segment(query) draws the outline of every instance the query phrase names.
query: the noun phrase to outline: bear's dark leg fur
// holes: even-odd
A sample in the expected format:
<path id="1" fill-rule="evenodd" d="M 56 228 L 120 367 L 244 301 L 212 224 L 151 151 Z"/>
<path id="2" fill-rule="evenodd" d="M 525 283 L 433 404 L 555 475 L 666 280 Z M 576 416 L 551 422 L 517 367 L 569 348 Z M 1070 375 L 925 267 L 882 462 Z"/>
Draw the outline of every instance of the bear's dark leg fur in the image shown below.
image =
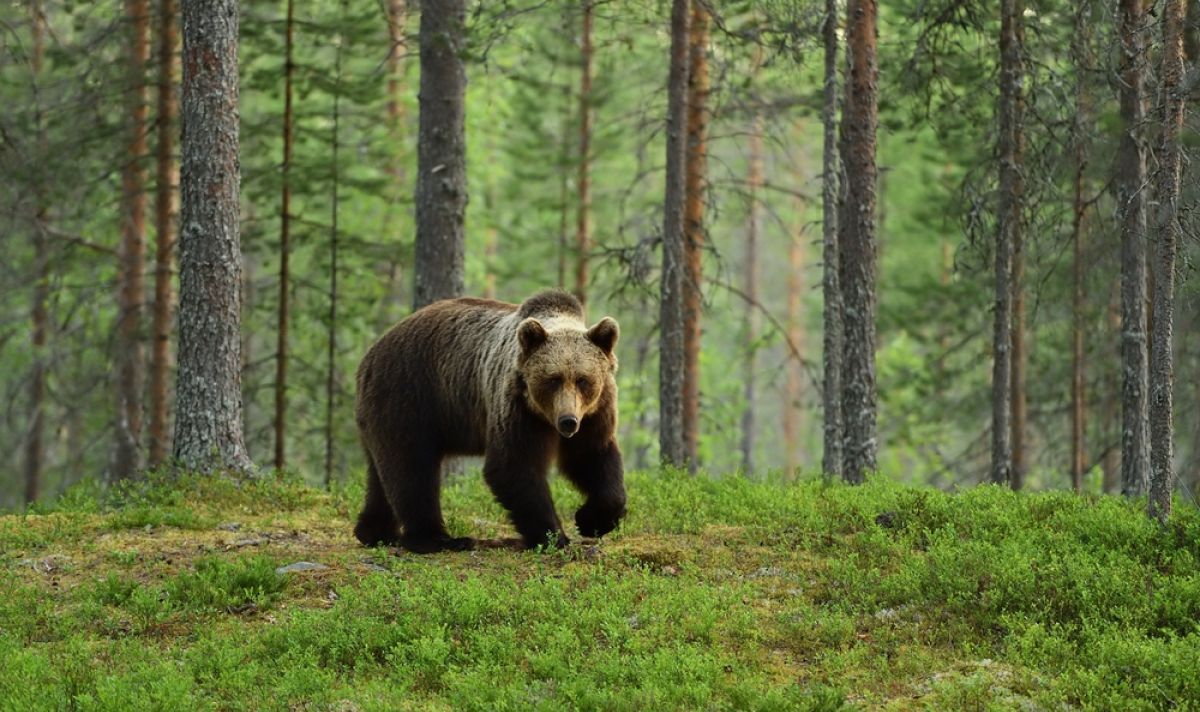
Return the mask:
<path id="1" fill-rule="evenodd" d="M 466 550 L 474 547 L 476 541 L 468 537 L 452 538 L 446 530 L 440 506 L 440 474 L 441 454 L 428 447 L 417 449 L 398 448 L 390 448 L 386 454 L 377 453 L 373 458 L 377 466 L 378 480 L 402 531 L 397 543 L 404 548 L 415 553 L 430 553 L 446 550 Z M 367 503 L 371 503 L 371 492 L 369 486 Z M 409 442 L 420 442 L 419 438 L 409 438 Z"/>
<path id="2" fill-rule="evenodd" d="M 398 523 L 393 510 L 386 497 L 373 461 L 368 454 L 367 459 L 367 477 L 365 503 L 360 513 L 354 532 L 357 539 L 366 546 L 393 545 L 399 542 Z"/>
<path id="3" fill-rule="evenodd" d="M 508 425 L 508 432 L 502 437 L 493 437 L 485 457 L 484 478 L 497 499 L 508 511 L 512 522 L 528 548 L 544 545 L 563 547 L 569 543 L 554 506 L 547 479 L 550 457 L 554 450 L 553 439 L 557 437 L 549 426 L 523 413 Z"/>
<path id="4" fill-rule="evenodd" d="M 609 436 L 602 439 L 588 433 L 586 420 L 583 429 L 573 438 L 562 440 L 559 447 L 559 466 L 562 473 L 586 498 L 585 502 L 576 513 L 575 522 L 582 536 L 589 537 L 600 537 L 614 530 L 626 512 L 626 495 L 624 487 L 622 458 L 617 444 Z"/>

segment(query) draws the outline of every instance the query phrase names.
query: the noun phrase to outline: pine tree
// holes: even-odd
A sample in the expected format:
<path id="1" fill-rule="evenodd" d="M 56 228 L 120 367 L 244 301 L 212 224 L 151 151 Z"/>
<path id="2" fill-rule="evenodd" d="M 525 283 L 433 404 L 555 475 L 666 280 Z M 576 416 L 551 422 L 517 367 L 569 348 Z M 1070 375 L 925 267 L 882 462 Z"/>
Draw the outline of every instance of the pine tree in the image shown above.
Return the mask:
<path id="1" fill-rule="evenodd" d="M 684 324 L 683 319 L 682 288 L 684 265 L 684 228 L 687 109 L 687 88 L 689 69 L 690 0 L 672 0 L 670 60 L 668 82 L 668 110 L 666 122 L 666 165 L 660 305 L 659 399 L 660 411 L 660 457 L 665 464 L 683 466 L 687 463 L 683 427 Z"/>
<path id="2" fill-rule="evenodd" d="M 861 483 L 867 473 L 876 469 L 877 444 L 876 423 L 875 330 L 876 244 L 875 240 L 876 130 L 878 111 L 878 67 L 876 57 L 877 4 L 875 0 L 849 0 L 847 7 L 847 52 L 849 65 L 841 127 L 841 156 L 846 172 L 846 224 L 841 225 L 840 264 L 842 281 L 840 285 L 844 302 L 844 336 L 842 374 L 842 404 L 845 423 L 843 476 L 849 483 Z"/>
<path id="3" fill-rule="evenodd" d="M 1158 171 L 1156 175 L 1156 207 L 1154 238 L 1155 247 L 1153 308 L 1154 312 L 1150 380 L 1151 475 L 1150 480 L 1149 514 L 1164 524 L 1171 512 L 1175 476 L 1173 459 L 1174 427 L 1173 397 L 1174 375 L 1174 292 L 1176 257 L 1182 234 L 1179 210 L 1182 164 L 1182 137 L 1186 96 L 1183 34 L 1185 21 L 1185 0 L 1165 0 L 1163 7 L 1161 68 L 1159 72 L 1161 117 Z"/>
<path id="4" fill-rule="evenodd" d="M 461 55 L 464 49 L 466 13 L 466 0 L 447 0 L 435 6 L 426 4 L 421 15 L 420 36 L 420 62 L 421 66 L 416 219 L 417 223 L 414 308 L 419 308 L 437 300 L 461 295 L 464 287 L 464 225 L 467 196 L 464 124 L 466 78 Z"/>
<path id="5" fill-rule="evenodd" d="M 163 464 L 169 447 L 168 426 L 168 381 L 170 366 L 170 339 L 172 327 L 173 303 L 172 279 L 174 262 L 177 172 L 174 156 L 175 121 L 178 109 L 175 92 L 178 41 L 177 22 L 177 8 L 175 0 L 161 0 L 159 20 L 157 115 L 156 209 L 155 214 L 156 236 L 156 259 L 154 281 L 153 341 L 151 359 L 149 446 L 148 464 L 153 467 Z"/>
<path id="6" fill-rule="evenodd" d="M 1148 484 L 1149 450 L 1146 285 L 1146 215 L 1145 200 L 1146 168 L 1144 129 L 1145 119 L 1145 66 L 1148 61 L 1143 30 L 1146 15 L 1143 0 L 1120 0 L 1119 40 L 1121 58 L 1120 111 L 1123 128 L 1115 175 L 1118 216 L 1121 223 L 1122 246 L 1121 261 L 1122 287 L 1121 327 L 1122 337 L 1122 436 L 1121 441 L 1122 493 L 1129 497 L 1145 493 Z"/>
<path id="7" fill-rule="evenodd" d="M 180 114 L 182 127 L 179 340 L 174 456 L 183 466 L 206 471 L 224 469 L 247 470 L 252 466 L 243 443 L 240 341 L 241 283 L 242 268 L 239 235 L 239 209 L 238 14 L 237 0 L 182 0 L 183 34 L 183 77 Z"/>

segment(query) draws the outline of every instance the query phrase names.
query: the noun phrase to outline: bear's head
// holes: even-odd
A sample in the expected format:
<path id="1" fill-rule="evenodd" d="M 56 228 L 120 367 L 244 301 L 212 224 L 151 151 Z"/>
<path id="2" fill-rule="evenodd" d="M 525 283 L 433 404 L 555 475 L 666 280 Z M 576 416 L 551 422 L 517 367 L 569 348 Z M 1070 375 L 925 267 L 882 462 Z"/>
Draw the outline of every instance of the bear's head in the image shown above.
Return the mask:
<path id="1" fill-rule="evenodd" d="M 519 352 L 518 368 L 525 385 L 525 397 L 528 407 L 557 429 L 560 435 L 569 438 L 578 432 L 584 418 L 598 411 L 608 394 L 610 399 L 615 392 L 615 373 L 617 366 L 614 350 L 619 334 L 618 323 L 610 317 L 605 317 L 589 329 L 583 329 L 579 322 L 572 319 L 551 318 L 544 321 L 531 317 L 523 320 L 518 327 Z"/>

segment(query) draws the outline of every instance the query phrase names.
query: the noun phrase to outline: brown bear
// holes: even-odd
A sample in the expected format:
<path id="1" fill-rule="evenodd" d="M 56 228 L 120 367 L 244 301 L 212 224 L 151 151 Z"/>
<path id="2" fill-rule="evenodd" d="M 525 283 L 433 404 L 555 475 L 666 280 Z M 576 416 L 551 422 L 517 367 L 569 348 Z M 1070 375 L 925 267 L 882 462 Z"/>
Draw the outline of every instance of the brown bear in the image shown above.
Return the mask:
<path id="1" fill-rule="evenodd" d="M 372 346 L 358 368 L 356 418 L 368 465 L 365 503 L 354 531 L 364 545 L 396 544 L 415 552 L 470 549 L 475 540 L 448 535 L 440 508 L 440 475 L 443 458 L 450 455 L 485 455 L 483 478 L 505 508 L 527 547 L 568 544 L 548 486 L 547 471 L 555 457 L 562 474 L 587 498 L 574 517 L 581 535 L 596 538 L 615 529 L 626 510 L 622 457 L 616 441 L 617 401 L 615 346 L 619 335 L 618 323 L 608 316 L 587 329 L 580 301 L 561 290 L 542 291 L 520 305 L 472 298 L 447 299 L 426 306 L 394 326 Z"/>

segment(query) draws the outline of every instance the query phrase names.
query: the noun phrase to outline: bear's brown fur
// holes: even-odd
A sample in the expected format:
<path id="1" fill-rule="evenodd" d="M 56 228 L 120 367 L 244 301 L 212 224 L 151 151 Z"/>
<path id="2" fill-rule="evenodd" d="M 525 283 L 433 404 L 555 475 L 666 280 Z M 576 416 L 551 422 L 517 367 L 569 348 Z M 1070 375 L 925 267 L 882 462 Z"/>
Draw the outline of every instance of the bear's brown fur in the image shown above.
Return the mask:
<path id="1" fill-rule="evenodd" d="M 371 347 L 358 369 L 356 419 L 368 463 L 366 501 L 354 530 L 364 545 L 398 544 L 417 552 L 472 548 L 475 540 L 448 536 L 440 508 L 440 464 L 447 455 L 485 455 L 484 478 L 528 547 L 568 543 L 550 494 L 546 471 L 556 457 L 561 473 L 587 498 L 574 517 L 581 535 L 599 537 L 615 528 L 626 511 L 622 461 L 616 441 L 617 402 L 615 346 L 619 335 L 617 322 L 607 317 L 587 329 L 579 301 L 562 291 L 541 292 L 520 305 L 470 298 L 443 300 L 427 306 L 396 325 Z"/>

